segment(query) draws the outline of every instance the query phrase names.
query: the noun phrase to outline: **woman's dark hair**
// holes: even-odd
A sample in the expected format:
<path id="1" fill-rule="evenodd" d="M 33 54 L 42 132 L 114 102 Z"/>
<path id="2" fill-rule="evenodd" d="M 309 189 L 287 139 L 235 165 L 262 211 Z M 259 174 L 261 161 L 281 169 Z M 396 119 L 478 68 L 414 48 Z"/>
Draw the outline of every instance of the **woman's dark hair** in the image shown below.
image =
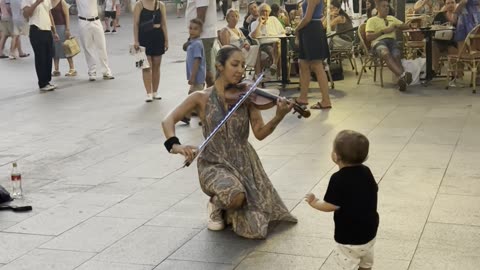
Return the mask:
<path id="1" fill-rule="evenodd" d="M 229 58 L 236 52 L 242 52 L 242 50 L 235 46 L 231 45 L 225 45 L 218 51 L 216 57 L 215 62 L 216 66 L 218 64 L 224 66 Z M 217 74 L 217 78 L 219 74 L 219 72 L 218 71 Z"/>
<path id="2" fill-rule="evenodd" d="M 344 130 L 339 132 L 334 141 L 334 146 L 333 144 L 334 151 L 340 161 L 346 164 L 353 165 L 358 164 L 362 164 L 367 159 L 369 150 L 369 142 L 367 138 L 362 134 L 358 132 L 351 130 Z"/>
<path id="3" fill-rule="evenodd" d="M 339 9 L 339 15 L 345 17 L 345 18 L 347 22 L 351 22 L 351 19 L 349 15 L 343 10 L 341 6 L 341 2 L 338 0 L 332 0 L 330 4 L 331 5 Z"/>
<path id="4" fill-rule="evenodd" d="M 272 4 L 271 7 L 271 11 L 270 16 L 278 17 L 278 15 L 280 10 L 280 6 L 277 4 Z"/>
<path id="5" fill-rule="evenodd" d="M 367 18 L 371 18 L 372 16 L 372 10 L 376 8 L 375 1 L 376 0 L 368 0 L 366 1 L 370 3 L 370 7 L 371 8 L 367 9 L 366 14 L 367 12 Z"/>

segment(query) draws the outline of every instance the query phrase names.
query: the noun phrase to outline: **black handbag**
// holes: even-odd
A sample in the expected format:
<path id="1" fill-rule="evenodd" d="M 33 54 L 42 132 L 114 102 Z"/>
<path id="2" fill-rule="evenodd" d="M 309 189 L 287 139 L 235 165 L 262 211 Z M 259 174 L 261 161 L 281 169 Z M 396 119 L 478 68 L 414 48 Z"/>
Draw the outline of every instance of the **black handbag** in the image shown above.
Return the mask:
<path id="1" fill-rule="evenodd" d="M 154 28 L 154 27 L 156 16 L 157 7 L 158 1 L 155 1 L 153 14 L 151 19 L 140 24 L 140 30 L 142 30 L 144 32 L 148 32 L 153 30 Z"/>
<path id="2" fill-rule="evenodd" d="M 0 185 L 0 203 L 2 203 L 12 201 L 12 199 L 9 193 L 5 188 Z"/>

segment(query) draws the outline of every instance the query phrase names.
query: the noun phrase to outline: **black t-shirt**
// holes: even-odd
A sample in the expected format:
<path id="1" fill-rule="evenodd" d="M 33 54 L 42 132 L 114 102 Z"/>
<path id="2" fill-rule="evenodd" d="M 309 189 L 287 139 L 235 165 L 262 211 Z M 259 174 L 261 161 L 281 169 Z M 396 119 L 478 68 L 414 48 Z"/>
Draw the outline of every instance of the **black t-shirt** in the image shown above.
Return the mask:
<path id="1" fill-rule="evenodd" d="M 365 244 L 372 240 L 376 235 L 379 222 L 379 216 L 377 212 L 377 198 L 378 186 L 369 168 L 363 165 L 356 165 L 358 166 L 344 167 L 332 175 L 323 201 L 339 206 L 339 209 L 335 211 L 334 215 L 335 227 L 335 241 L 341 244 L 360 245 Z"/>

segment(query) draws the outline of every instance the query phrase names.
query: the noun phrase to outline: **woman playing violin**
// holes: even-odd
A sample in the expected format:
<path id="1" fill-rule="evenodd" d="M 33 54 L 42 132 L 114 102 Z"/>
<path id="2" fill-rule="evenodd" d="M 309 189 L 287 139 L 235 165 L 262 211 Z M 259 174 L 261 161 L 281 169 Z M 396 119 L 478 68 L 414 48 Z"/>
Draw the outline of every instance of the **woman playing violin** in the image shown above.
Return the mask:
<path id="1" fill-rule="evenodd" d="M 205 148 L 198 158 L 197 164 L 201 188 L 210 198 L 208 205 L 208 230 L 223 230 L 226 224 L 231 224 L 235 233 L 243 237 L 254 239 L 262 239 L 266 237 L 269 221 L 285 221 L 296 222 L 296 218 L 291 215 L 271 183 L 253 147 L 248 141 L 250 126 L 256 138 L 262 140 L 272 133 L 283 118 L 292 108 L 292 104 L 283 99 L 277 100 L 276 114 L 271 120 L 265 123 L 259 110 L 251 102 L 243 103 Z M 192 111 L 197 110 L 202 122 L 203 134 L 206 138 L 225 116 L 229 108 L 226 98 L 230 91 L 239 91 L 234 89 L 228 89 L 227 85 L 238 85 L 244 73 L 245 60 L 241 50 L 233 46 L 226 46 L 219 51 L 216 58 L 217 79 L 212 87 L 191 94 L 165 118 L 162 124 L 166 140 L 165 145 L 168 151 L 173 154 L 181 154 L 185 157 L 187 162 L 194 159 L 196 147 L 188 145 L 181 145 L 179 141 L 175 136 L 175 124 Z"/>

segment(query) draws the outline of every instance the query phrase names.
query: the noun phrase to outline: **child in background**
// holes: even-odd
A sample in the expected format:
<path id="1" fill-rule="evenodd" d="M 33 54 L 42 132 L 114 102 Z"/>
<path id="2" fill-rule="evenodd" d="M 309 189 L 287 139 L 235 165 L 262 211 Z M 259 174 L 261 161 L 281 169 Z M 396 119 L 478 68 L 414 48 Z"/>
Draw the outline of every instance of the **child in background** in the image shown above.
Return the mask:
<path id="1" fill-rule="evenodd" d="M 379 216 L 377 212 L 377 198 L 378 186 L 369 168 L 362 164 L 367 158 L 369 149 L 369 140 L 362 134 L 349 130 L 343 130 L 336 137 L 333 145 L 332 160 L 339 166 L 339 171 L 332 175 L 323 201 L 319 201 L 312 193 L 307 194 L 305 199 L 311 207 L 321 211 L 328 212 L 334 211 L 335 233 L 334 237 L 337 245 L 333 255 L 338 266 L 342 269 L 351 269 L 368 270 L 372 268 L 373 264 L 374 245 L 379 222 Z"/>
<path id="2" fill-rule="evenodd" d="M 116 33 L 117 24 L 116 23 L 116 2 L 119 0 L 106 0 L 105 3 L 104 21 L 105 25 L 105 33 L 110 33 L 110 25 L 114 26 L 113 27 L 112 33 Z"/>
<path id="3" fill-rule="evenodd" d="M 177 18 L 181 18 L 181 12 L 184 7 L 184 5 L 183 0 L 175 0 L 176 8 L 176 12 Z"/>
<path id="4" fill-rule="evenodd" d="M 189 90 L 189 94 L 199 90 L 203 90 L 205 86 L 206 74 L 206 62 L 204 49 L 203 44 L 200 38 L 202 31 L 203 27 L 203 23 L 200 19 L 196 18 L 190 21 L 189 30 L 189 40 L 187 49 L 186 64 L 186 70 L 188 83 L 190 86 Z M 189 124 L 191 118 L 187 117 L 181 121 Z"/>

